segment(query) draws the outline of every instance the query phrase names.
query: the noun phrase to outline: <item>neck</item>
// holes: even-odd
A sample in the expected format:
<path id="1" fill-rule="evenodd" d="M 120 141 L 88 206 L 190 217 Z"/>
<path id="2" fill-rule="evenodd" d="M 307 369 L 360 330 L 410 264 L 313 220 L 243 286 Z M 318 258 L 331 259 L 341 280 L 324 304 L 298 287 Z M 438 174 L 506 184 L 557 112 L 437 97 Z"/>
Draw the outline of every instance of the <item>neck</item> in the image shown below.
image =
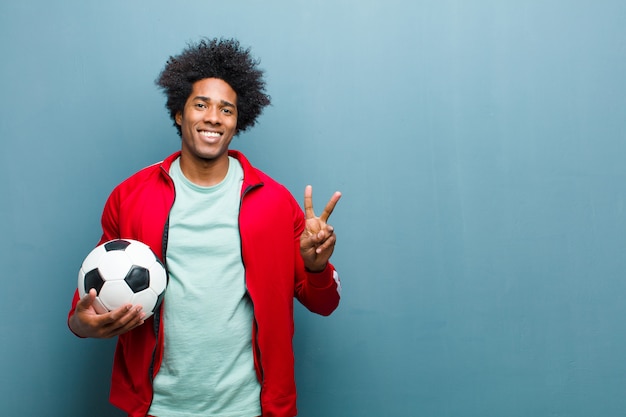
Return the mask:
<path id="1" fill-rule="evenodd" d="M 229 164 L 228 154 L 225 154 L 217 159 L 207 159 L 195 158 L 183 152 L 180 157 L 180 166 L 182 172 L 188 180 L 197 185 L 206 187 L 218 184 L 225 178 L 228 172 Z"/>

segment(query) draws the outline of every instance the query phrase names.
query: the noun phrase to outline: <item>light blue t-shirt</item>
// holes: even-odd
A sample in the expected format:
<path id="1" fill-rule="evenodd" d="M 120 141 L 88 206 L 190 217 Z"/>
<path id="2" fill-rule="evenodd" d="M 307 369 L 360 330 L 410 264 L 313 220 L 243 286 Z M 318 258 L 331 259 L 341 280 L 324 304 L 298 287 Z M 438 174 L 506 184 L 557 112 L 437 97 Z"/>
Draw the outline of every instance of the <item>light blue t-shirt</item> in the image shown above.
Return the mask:
<path id="1" fill-rule="evenodd" d="M 182 173 L 178 158 L 169 170 L 176 188 L 176 199 L 170 214 L 167 251 L 166 256 L 170 279 L 163 304 L 164 346 L 163 362 L 154 382 L 154 398 L 149 414 L 161 417 L 247 417 L 261 415 L 260 388 L 254 368 L 251 337 L 253 320 L 253 308 L 245 286 L 244 271 L 241 255 L 238 219 L 243 171 L 237 159 L 229 158 L 229 168 L 225 179 L 215 186 L 203 187 L 191 183 Z"/>

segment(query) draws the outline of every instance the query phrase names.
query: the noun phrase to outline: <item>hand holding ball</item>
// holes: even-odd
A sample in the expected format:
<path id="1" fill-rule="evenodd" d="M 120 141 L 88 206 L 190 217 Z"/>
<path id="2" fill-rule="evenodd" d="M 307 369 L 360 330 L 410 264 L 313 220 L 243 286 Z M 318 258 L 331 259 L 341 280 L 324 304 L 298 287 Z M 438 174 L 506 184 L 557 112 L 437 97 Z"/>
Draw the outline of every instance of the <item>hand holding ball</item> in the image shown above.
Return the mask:
<path id="1" fill-rule="evenodd" d="M 167 276 L 163 265 L 148 245 L 138 241 L 127 239 L 117 239 L 102 244 L 93 249 L 84 260 L 78 274 L 78 290 L 82 299 L 93 287 L 96 291 L 97 295 L 94 305 L 97 313 L 106 313 L 127 304 L 140 305 L 147 317 L 151 316 L 162 301 L 167 284 Z"/>

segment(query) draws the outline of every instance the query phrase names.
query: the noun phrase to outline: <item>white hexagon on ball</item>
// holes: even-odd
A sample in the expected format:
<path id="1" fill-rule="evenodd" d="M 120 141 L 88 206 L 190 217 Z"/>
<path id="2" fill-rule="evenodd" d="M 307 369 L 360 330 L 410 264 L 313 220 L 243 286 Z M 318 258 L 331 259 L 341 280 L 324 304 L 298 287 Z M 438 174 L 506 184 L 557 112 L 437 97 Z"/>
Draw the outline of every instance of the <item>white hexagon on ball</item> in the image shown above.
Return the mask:
<path id="1" fill-rule="evenodd" d="M 148 288 L 141 291 L 133 294 L 131 302 L 134 305 L 141 305 L 145 314 L 146 314 L 145 318 L 149 317 L 154 313 L 144 306 L 152 306 L 156 304 L 158 300 L 157 295 L 152 289 Z"/>
<path id="2" fill-rule="evenodd" d="M 102 256 L 98 265 L 98 269 L 102 277 L 105 281 L 122 280 L 125 278 L 133 263 L 127 254 L 123 251 L 111 251 Z"/>
<path id="3" fill-rule="evenodd" d="M 149 247 L 141 242 L 135 241 L 125 249 L 124 253 L 131 259 L 133 264 L 136 265 L 146 267 L 146 268 L 154 263 L 156 259 L 156 257 Z"/>
<path id="4" fill-rule="evenodd" d="M 87 256 L 83 261 L 81 269 L 86 273 L 98 267 L 98 264 L 103 255 L 107 253 L 104 245 L 100 245 L 93 249 Z"/>
<path id="5" fill-rule="evenodd" d="M 167 279 L 165 270 L 160 262 L 156 261 L 148 268 L 150 275 L 150 288 L 158 295 L 164 293 L 167 283 Z"/>
<path id="6" fill-rule="evenodd" d="M 130 302 L 134 294 L 133 292 L 123 279 L 121 280 L 107 280 L 104 284 L 98 296 L 104 306 L 110 311 L 114 310 Z"/>

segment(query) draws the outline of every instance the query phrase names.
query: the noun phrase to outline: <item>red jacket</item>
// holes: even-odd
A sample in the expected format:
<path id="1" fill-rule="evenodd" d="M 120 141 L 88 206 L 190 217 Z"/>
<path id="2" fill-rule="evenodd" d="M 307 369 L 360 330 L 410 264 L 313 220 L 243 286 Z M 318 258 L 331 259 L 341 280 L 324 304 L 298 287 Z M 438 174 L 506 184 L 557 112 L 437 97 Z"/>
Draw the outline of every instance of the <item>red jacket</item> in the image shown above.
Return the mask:
<path id="1" fill-rule="evenodd" d="M 264 417 L 288 417 L 297 415 L 292 340 L 294 330 L 293 315 L 293 296 L 311 311 L 323 315 L 330 315 L 338 305 L 340 286 L 338 275 L 330 263 L 323 272 L 311 273 L 306 271 L 299 250 L 299 238 L 304 228 L 304 217 L 302 211 L 288 190 L 265 174 L 252 166 L 242 154 L 235 150 L 228 153 L 240 161 L 244 172 L 239 220 L 241 247 L 246 283 L 254 308 L 254 321 L 252 334 L 255 366 L 261 386 L 261 405 Z M 100 243 L 117 238 L 135 239 L 148 244 L 161 260 L 165 259 L 168 231 L 168 217 L 175 198 L 174 184 L 168 174 L 172 162 L 180 153 L 175 153 L 162 162 L 143 169 L 117 186 L 106 203 L 102 218 L 103 234 Z M 159 311 L 142 325 L 118 337 L 112 373 L 111 402 L 134 417 L 146 416 L 153 397 L 152 382 L 161 364 L 163 352 L 163 325 Z M 76 291 L 73 301 L 71 315 L 79 298 Z"/>

